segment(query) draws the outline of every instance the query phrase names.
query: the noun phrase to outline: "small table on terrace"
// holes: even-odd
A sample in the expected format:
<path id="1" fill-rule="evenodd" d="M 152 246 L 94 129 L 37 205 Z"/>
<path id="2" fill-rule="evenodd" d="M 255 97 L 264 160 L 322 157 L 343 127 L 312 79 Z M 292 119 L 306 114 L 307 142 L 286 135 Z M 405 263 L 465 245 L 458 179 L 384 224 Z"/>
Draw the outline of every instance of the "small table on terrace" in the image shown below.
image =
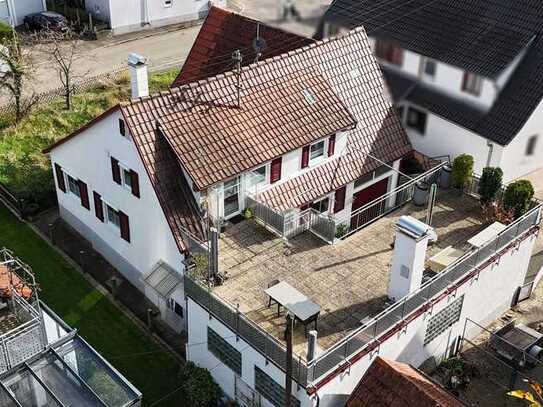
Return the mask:
<path id="1" fill-rule="evenodd" d="M 295 319 L 301 322 L 304 326 L 306 335 L 307 335 L 307 325 L 314 321 L 315 327 L 317 330 L 317 320 L 321 310 L 320 306 L 312 301 L 306 296 L 287 283 L 283 281 L 265 290 L 265 293 L 278 304 L 278 316 L 282 305 L 285 308 L 294 315 Z"/>

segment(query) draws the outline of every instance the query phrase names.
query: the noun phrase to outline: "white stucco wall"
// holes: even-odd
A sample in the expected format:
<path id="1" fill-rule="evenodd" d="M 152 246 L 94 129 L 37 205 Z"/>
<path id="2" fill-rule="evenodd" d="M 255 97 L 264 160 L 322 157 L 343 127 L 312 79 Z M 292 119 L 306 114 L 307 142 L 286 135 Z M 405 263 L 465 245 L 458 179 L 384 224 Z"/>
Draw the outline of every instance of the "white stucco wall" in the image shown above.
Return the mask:
<path id="1" fill-rule="evenodd" d="M 29 14 L 40 12 L 46 10 L 44 0 L 4 0 L 0 2 L 0 18 L 12 25 L 17 26 L 22 25 L 24 21 L 24 17 Z"/>
<path id="2" fill-rule="evenodd" d="M 439 88 L 439 90 L 483 108 L 490 108 L 498 94 L 494 83 L 490 78 L 484 78 L 480 95 L 473 95 L 462 90 L 463 79 L 465 70 L 452 65 L 437 61 L 435 76 L 431 78 L 422 74 L 421 63 L 424 59 L 422 55 L 403 49 L 403 66 L 398 66 L 390 64 L 385 61 L 379 60 L 380 63 L 389 67 L 400 70 L 404 73 L 417 78 L 423 82 Z M 373 51 L 375 51 L 375 39 L 370 37 L 370 44 Z"/>
<path id="3" fill-rule="evenodd" d="M 454 292 L 443 298 L 433 306 L 432 310 L 420 315 L 409 323 L 405 331 L 398 332 L 382 343 L 379 348 L 351 364 L 348 369 L 318 389 L 319 407 L 342 406 L 377 355 L 418 366 L 432 356 L 438 361 L 449 353 L 455 340 L 462 335 L 466 318 L 471 319 L 482 325 L 487 325 L 497 318 L 510 307 L 516 290 L 523 283 L 529 261 L 537 236 L 532 235 L 521 242 L 518 247 L 509 249 L 498 261 L 482 270 L 477 278 L 473 278 L 462 285 Z M 207 350 L 206 330 L 208 325 L 223 336 L 228 342 L 242 353 L 242 379 L 254 389 L 254 364 L 262 368 L 279 383 L 284 386 L 284 374 L 271 364 L 265 365 L 264 357 L 241 339 L 236 342 L 235 334 L 214 318 L 209 319 L 209 314 L 189 298 L 189 332 L 188 359 L 210 370 L 214 378 L 221 386 L 228 396 L 232 397 L 234 390 L 234 372 L 217 360 Z M 424 343 L 428 323 L 431 317 L 464 294 L 463 306 L 459 320 L 426 345 Z M 317 406 L 316 395 L 309 396 L 301 389 L 294 393 L 304 406 Z M 469 324 L 465 337 L 474 338 L 480 331 Z"/>
<path id="4" fill-rule="evenodd" d="M 267 363 L 265 357 L 240 338 L 236 340 L 235 334 L 215 318 L 210 318 L 208 313 L 190 298 L 187 299 L 188 323 L 187 360 L 192 361 L 198 365 L 209 370 L 214 379 L 230 399 L 235 399 L 235 372 L 221 362 L 208 350 L 207 339 L 207 326 L 212 329 L 242 354 L 242 380 L 254 389 L 255 383 L 254 367 L 257 366 L 276 381 L 280 386 L 285 387 L 285 374 L 271 362 Z M 302 407 L 314 406 L 313 400 L 307 394 L 304 389 L 300 387 L 293 380 L 292 393 L 301 403 Z M 262 396 L 262 407 L 274 407 Z"/>
<path id="5" fill-rule="evenodd" d="M 209 0 L 171 0 L 171 6 L 166 6 L 165 0 L 109 0 L 109 18 L 110 24 L 113 30 L 114 34 L 120 34 L 152 27 L 158 27 L 166 25 L 197 20 L 205 17 L 209 8 Z M 218 6 L 225 6 L 227 0 L 215 0 L 214 4 Z M 93 13 L 92 7 L 87 5 L 87 9 Z M 92 0 L 92 2 L 102 1 L 104 0 Z"/>
<path id="6" fill-rule="evenodd" d="M 528 174 L 543 166 L 543 102 L 540 102 L 538 106 L 534 111 L 528 120 L 511 143 L 505 147 L 501 165 L 506 175 L 506 182 L 510 181 Z M 529 156 L 526 155 L 526 150 L 529 139 L 536 134 L 537 137 L 534 154 Z"/>
<path id="7" fill-rule="evenodd" d="M 141 278 L 151 271 L 154 265 L 161 259 L 181 274 L 184 270 L 183 257 L 178 249 L 159 203 L 135 146 L 131 140 L 120 135 L 118 125 L 119 112 L 115 112 L 79 135 L 51 151 L 51 161 L 60 165 L 66 173 L 87 183 L 90 205 L 90 210 L 85 209 L 76 195 L 60 191 L 57 185 L 57 193 L 61 215 L 67 222 L 92 243 L 99 252 L 141 290 L 146 290 Z M 111 225 L 98 219 L 95 215 L 93 191 L 99 193 L 104 201 L 129 216 L 131 243 L 127 242 L 120 237 L 120 232 Z M 130 191 L 114 182 L 112 178 L 110 156 L 114 157 L 122 164 L 138 173 L 141 198 L 134 197 Z M 183 292 L 176 294 L 179 304 L 183 303 Z"/>
<path id="8" fill-rule="evenodd" d="M 487 166 L 490 148 L 487 144 L 488 140 L 468 130 L 442 118 L 426 110 L 415 105 L 411 105 L 403 104 L 406 106 L 412 106 L 419 110 L 427 112 L 427 118 L 426 131 L 422 134 L 411 128 L 406 128 L 407 133 L 414 149 L 428 156 L 432 157 L 444 155 L 450 155 L 452 161 L 457 156 L 464 153 L 472 155 L 475 161 L 474 172 L 478 174 L 482 174 L 482 169 Z M 490 166 L 500 166 L 503 154 L 503 147 L 495 143 L 491 143 L 493 144 Z"/>

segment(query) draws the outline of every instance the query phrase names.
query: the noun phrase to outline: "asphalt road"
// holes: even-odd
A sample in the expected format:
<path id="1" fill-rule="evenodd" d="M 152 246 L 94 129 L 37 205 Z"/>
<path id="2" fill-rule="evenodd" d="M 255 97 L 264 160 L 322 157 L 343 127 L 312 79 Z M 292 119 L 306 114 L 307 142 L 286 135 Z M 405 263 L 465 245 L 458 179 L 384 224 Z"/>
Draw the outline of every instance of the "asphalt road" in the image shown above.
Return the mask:
<path id="1" fill-rule="evenodd" d="M 122 37 L 113 37 L 98 41 L 86 41 L 81 44 L 80 51 L 81 56 L 78 60 L 74 70 L 75 76 L 81 79 L 112 71 L 125 65 L 130 52 L 136 52 L 148 58 L 151 66 L 181 66 L 189 52 L 201 26 L 195 26 L 189 28 L 181 29 L 173 27 L 169 27 Z M 296 5 L 301 16 L 301 21 L 282 21 L 279 4 L 279 0 L 229 0 L 229 8 L 233 10 L 268 23 L 299 34 L 310 36 L 314 34 L 318 21 L 332 0 L 297 0 Z M 28 48 L 34 62 L 34 71 L 30 88 L 33 92 L 40 93 L 56 88 L 61 85 L 58 73 L 48 57 L 47 53 L 37 47 Z M 7 101 L 6 95 L 0 94 L 0 104 Z"/>

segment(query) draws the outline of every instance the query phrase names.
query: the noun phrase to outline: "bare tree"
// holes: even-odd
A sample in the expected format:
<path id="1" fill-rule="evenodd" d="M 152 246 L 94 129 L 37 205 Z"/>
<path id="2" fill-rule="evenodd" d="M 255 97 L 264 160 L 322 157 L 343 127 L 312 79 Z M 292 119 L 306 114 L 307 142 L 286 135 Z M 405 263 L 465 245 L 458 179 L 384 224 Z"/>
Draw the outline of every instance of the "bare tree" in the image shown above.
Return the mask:
<path id="1" fill-rule="evenodd" d="M 26 97 L 24 93 L 27 81 L 30 79 L 33 69 L 30 54 L 25 51 L 22 46 L 17 34 L 14 30 L 11 35 L 7 36 L 0 40 L 0 89 L 6 90 L 9 94 L 14 103 L 15 109 L 15 120 L 17 124 L 26 114 L 34 103 L 36 99 L 34 95 Z"/>
<path id="2" fill-rule="evenodd" d="M 72 104 L 72 98 L 77 81 L 85 77 L 88 71 L 78 73 L 77 64 L 83 57 L 81 50 L 81 36 L 71 29 L 63 32 L 48 31 L 42 34 L 40 41 L 51 59 L 59 76 L 65 101 L 65 108 L 70 111 Z"/>

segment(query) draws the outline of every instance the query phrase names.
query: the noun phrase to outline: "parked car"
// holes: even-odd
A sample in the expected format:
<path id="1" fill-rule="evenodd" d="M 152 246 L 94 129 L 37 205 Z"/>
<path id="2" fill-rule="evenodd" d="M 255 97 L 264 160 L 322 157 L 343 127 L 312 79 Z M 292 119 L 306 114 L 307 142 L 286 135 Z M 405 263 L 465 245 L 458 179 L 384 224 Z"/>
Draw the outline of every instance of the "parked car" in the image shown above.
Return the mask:
<path id="1" fill-rule="evenodd" d="M 69 24 L 67 19 L 62 15 L 58 13 L 49 11 L 44 11 L 46 12 L 35 13 L 27 15 L 24 19 L 24 24 L 27 29 L 32 30 L 43 30 L 47 29 L 55 31 L 65 31 L 69 28 Z"/>

